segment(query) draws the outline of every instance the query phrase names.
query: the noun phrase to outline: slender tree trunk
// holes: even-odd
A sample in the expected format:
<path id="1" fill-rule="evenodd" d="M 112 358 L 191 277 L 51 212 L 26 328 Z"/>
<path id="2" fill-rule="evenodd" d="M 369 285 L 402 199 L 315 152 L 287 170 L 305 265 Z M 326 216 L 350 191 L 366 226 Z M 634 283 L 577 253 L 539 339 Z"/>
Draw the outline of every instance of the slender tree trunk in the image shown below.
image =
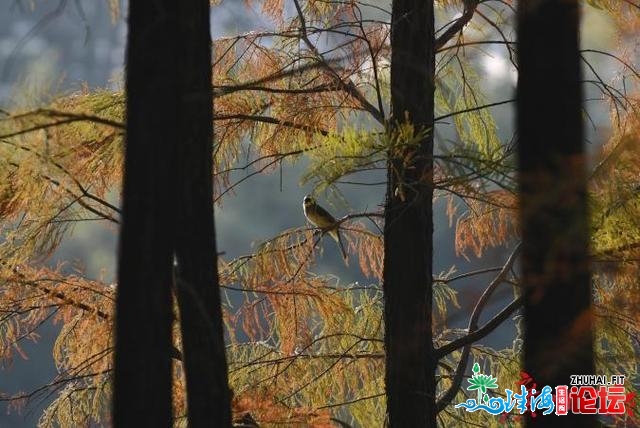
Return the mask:
<path id="1" fill-rule="evenodd" d="M 180 1 L 177 32 L 181 39 L 181 48 L 178 61 L 182 72 L 180 81 L 178 162 L 175 178 L 177 189 L 176 200 L 177 214 L 175 251 L 178 264 L 176 274 L 176 286 L 180 311 L 184 366 L 186 375 L 189 426 L 193 428 L 214 426 L 231 427 L 231 416 L 218 278 L 213 206 L 212 165 L 213 124 L 211 76 L 211 43 L 209 25 L 209 0 Z"/>
<path id="2" fill-rule="evenodd" d="M 583 144 L 582 100 L 579 46 L 579 6 L 577 0 L 528 0 L 519 2 L 518 19 L 518 60 L 519 64 L 518 113 L 521 225 L 523 238 L 522 268 L 525 303 L 525 326 L 524 367 L 539 386 L 569 385 L 570 374 L 593 374 L 592 326 L 590 303 L 591 294 L 588 245 L 589 239 L 586 197 L 585 158 Z M 591 416 L 540 417 L 528 420 L 528 426 L 594 427 L 595 418 Z"/>
<path id="3" fill-rule="evenodd" d="M 118 270 L 118 295 L 116 309 L 116 341 L 114 391 L 114 427 L 140 426 L 140 421 L 144 421 L 144 426 L 167 427 L 172 426 L 171 385 L 171 333 L 172 311 L 171 289 L 172 279 L 172 252 L 171 231 L 174 219 L 171 187 L 174 177 L 166 172 L 173 170 L 175 141 L 179 139 L 177 117 L 177 65 L 174 59 L 178 47 L 174 32 L 176 25 L 176 2 L 172 0 L 158 0 L 151 2 L 130 1 L 129 6 L 129 22 L 126 87 L 127 99 L 127 134 L 125 152 L 122 228 L 120 234 Z"/>
<path id="4" fill-rule="evenodd" d="M 389 427 L 436 427 L 435 392 L 435 361 L 432 337 L 432 297 L 433 173 L 434 67 L 435 60 L 433 0 L 394 0 L 392 6 L 392 26 L 391 33 L 392 55 L 391 67 L 392 129 L 407 121 L 414 126 L 415 134 L 423 136 L 418 145 L 393 148 L 389 152 L 387 197 L 385 212 L 385 248 L 384 271 L 387 421 Z"/>

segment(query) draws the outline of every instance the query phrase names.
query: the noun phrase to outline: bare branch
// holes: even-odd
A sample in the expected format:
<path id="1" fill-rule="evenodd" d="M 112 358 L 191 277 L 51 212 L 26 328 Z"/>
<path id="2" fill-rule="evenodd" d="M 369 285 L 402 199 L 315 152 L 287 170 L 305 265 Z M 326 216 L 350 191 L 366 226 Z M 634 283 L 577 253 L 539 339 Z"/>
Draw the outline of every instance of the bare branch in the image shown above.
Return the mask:
<path id="1" fill-rule="evenodd" d="M 318 133 L 325 136 L 329 135 L 329 131 L 288 121 L 281 120 L 273 117 L 258 115 L 238 114 L 222 115 L 218 114 L 214 116 L 214 121 L 227 120 L 246 120 L 266 123 L 284 126 L 304 131 Z"/>
<path id="2" fill-rule="evenodd" d="M 365 396 L 354 399 L 337 403 L 318 407 L 318 409 L 325 409 L 345 406 L 363 401 L 369 400 L 381 397 L 382 397 L 386 394 L 384 392 L 376 394 L 367 396 Z"/>
<path id="3" fill-rule="evenodd" d="M 451 117 L 461 114 L 480 110 L 488 108 L 503 105 L 517 101 L 514 99 L 505 100 L 486 104 L 457 111 L 446 114 L 435 118 L 434 121 L 437 122 L 445 119 Z"/>
<path id="4" fill-rule="evenodd" d="M 457 33 L 461 32 L 464 27 L 472 18 L 474 14 L 476 8 L 480 0 L 464 0 L 464 10 L 462 16 L 455 21 L 443 34 L 436 39 L 435 46 L 435 50 L 437 51 L 443 48 Z"/>
<path id="5" fill-rule="evenodd" d="M 478 329 L 478 323 L 480 315 L 494 291 L 506 278 L 516 260 L 522 244 L 518 244 L 509 257 L 501 270 L 487 287 L 477 302 L 475 306 L 470 319 L 468 329 L 470 333 L 439 348 L 435 352 L 438 360 L 457 349 L 464 346 L 461 357 L 455 372 L 452 384 L 448 390 L 438 399 L 436 404 L 438 411 L 444 409 L 455 396 L 460 388 L 466 368 L 471 349 L 472 343 L 484 337 L 490 333 L 509 317 L 513 312 L 521 306 L 522 302 L 522 298 L 517 298 L 482 327 Z"/>

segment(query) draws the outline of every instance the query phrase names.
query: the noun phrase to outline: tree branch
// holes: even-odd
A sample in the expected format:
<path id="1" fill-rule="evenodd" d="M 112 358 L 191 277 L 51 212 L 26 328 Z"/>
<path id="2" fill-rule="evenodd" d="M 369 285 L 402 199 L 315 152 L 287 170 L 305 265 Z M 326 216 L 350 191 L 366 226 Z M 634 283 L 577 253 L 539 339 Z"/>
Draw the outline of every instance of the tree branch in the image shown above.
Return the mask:
<path id="1" fill-rule="evenodd" d="M 487 323 L 482 329 L 478 329 L 478 320 L 489 299 L 495 290 L 505 279 L 511 268 L 515 262 L 520 251 L 521 244 L 519 243 L 508 258 L 501 270 L 487 287 L 476 304 L 470 318 L 468 329 L 470 333 L 467 335 L 442 346 L 436 350 L 436 357 L 440 359 L 457 349 L 478 339 L 469 340 L 469 337 L 478 338 L 483 338 L 486 334 L 479 337 L 476 332 L 486 328 Z"/>
<path id="2" fill-rule="evenodd" d="M 298 124 L 290 121 L 282 120 L 273 117 L 260 115 L 240 114 L 236 114 L 224 115 L 216 114 L 213 119 L 214 121 L 227 120 L 246 120 L 266 123 L 284 126 L 304 131 L 318 133 L 324 136 L 329 135 L 329 131 L 312 127 L 307 125 Z"/>
<path id="3" fill-rule="evenodd" d="M 517 309 L 522 305 L 522 298 L 517 298 L 482 327 L 478 329 L 478 324 L 479 318 L 489 299 L 495 290 L 505 279 L 514 264 L 522 244 L 518 244 L 509 257 L 501 270 L 487 287 L 477 302 L 472 313 L 469 323 L 468 330 L 468 334 L 441 347 L 436 350 L 436 358 L 440 359 L 462 346 L 464 346 L 460 360 L 456 368 L 452 384 L 448 390 L 437 400 L 436 407 L 438 412 L 445 408 L 455 396 L 460 388 L 466 368 L 471 349 L 472 343 L 484 337 L 490 333 L 501 324 Z"/>
<path id="4" fill-rule="evenodd" d="M 73 181 L 80 191 L 82 195 L 114 211 L 119 214 L 121 214 L 121 210 L 112 204 L 88 191 L 86 187 L 61 164 L 52 159 L 52 157 L 44 155 L 30 147 L 13 143 L 7 140 L 1 139 L 0 142 L 11 146 L 32 154 L 38 158 L 50 163 Z M 56 181 L 54 184 L 60 185 L 60 183 Z"/>
<path id="5" fill-rule="evenodd" d="M 435 50 L 437 51 L 443 48 L 457 33 L 461 32 L 464 27 L 472 18 L 474 14 L 476 8 L 480 0 L 464 0 L 464 10 L 462 16 L 455 21 L 441 36 L 436 39 L 435 46 Z"/>
<path id="6" fill-rule="evenodd" d="M 434 122 L 437 122 L 447 118 L 455 116 L 460 114 L 467 113 L 488 108 L 503 105 L 517 101 L 514 99 L 505 100 L 496 102 L 473 107 L 453 112 L 434 118 Z"/>
<path id="7" fill-rule="evenodd" d="M 308 36 L 306 20 L 301 6 L 298 0 L 293 0 L 298 16 L 300 23 L 300 35 L 301 39 L 310 51 L 315 54 L 322 66 L 330 73 L 338 87 L 343 90 L 359 102 L 364 110 L 368 112 L 380 123 L 384 123 L 385 119 L 383 113 L 370 103 L 351 81 L 342 79 L 331 66 L 311 41 Z"/>
<path id="8" fill-rule="evenodd" d="M 125 130 L 125 124 L 117 121 L 91 114 L 66 112 L 53 109 L 38 109 L 17 115 L 10 116 L 2 120 L 12 120 L 21 119 L 32 116 L 41 116 L 59 118 L 67 119 L 66 120 L 50 124 L 48 126 L 55 126 L 61 124 L 66 124 L 81 121 L 87 121 L 116 128 L 117 129 Z"/>
<path id="9" fill-rule="evenodd" d="M 467 361 L 471 347 L 471 343 L 483 338 L 496 329 L 500 325 L 514 312 L 521 307 L 524 301 L 522 297 L 518 297 L 481 328 L 449 344 L 457 346 L 453 350 L 467 343 L 463 351 L 460 362 L 457 368 L 452 385 L 449 390 L 438 399 L 437 404 L 437 410 L 442 411 L 456 394 L 460 386 L 466 369 Z"/>

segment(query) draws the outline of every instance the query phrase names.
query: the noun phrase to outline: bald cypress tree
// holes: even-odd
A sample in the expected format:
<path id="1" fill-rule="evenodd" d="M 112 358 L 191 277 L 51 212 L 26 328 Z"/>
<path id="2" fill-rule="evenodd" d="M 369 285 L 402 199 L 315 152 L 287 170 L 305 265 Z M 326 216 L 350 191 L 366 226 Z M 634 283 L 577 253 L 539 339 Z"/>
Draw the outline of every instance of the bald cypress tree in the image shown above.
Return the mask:
<path id="1" fill-rule="evenodd" d="M 119 291 L 117 309 L 117 329 L 114 419 L 116 426 L 133 426 L 143 417 L 153 426 L 172 426 L 172 384 L 170 355 L 177 356 L 172 347 L 172 285 L 177 292 L 183 347 L 182 359 L 186 377 L 189 426 L 196 427 L 215 425 L 230 426 L 231 416 L 218 282 L 213 212 L 211 50 L 209 23 L 209 1 L 203 0 L 195 2 L 162 2 L 151 5 L 131 4 L 127 64 L 127 135 L 122 229 L 119 259 Z"/>
<path id="2" fill-rule="evenodd" d="M 174 226 L 177 269 L 175 277 L 179 307 L 187 391 L 187 406 L 189 426 L 193 428 L 213 425 L 224 427 L 231 426 L 231 414 L 219 289 L 213 206 L 213 149 L 213 109 L 211 83 L 211 44 L 208 0 L 199 0 L 180 3 L 177 32 L 182 45 L 177 62 L 181 64 L 178 125 L 181 138 L 177 142 L 177 164 L 175 180 L 176 220 Z"/>
<path id="3" fill-rule="evenodd" d="M 176 26 L 177 6 L 172 0 L 161 0 L 153 3 L 131 2 L 129 6 L 129 26 L 126 63 L 127 128 L 123 199 L 123 210 L 118 261 L 118 291 L 116 311 L 116 342 L 114 392 L 114 427 L 136 426 L 143 417 L 147 426 L 171 427 L 172 413 L 171 377 L 172 269 L 173 242 L 170 231 L 173 224 L 175 203 L 172 199 L 173 176 L 166 172 L 174 170 L 175 146 L 180 137 L 177 119 L 178 103 L 178 66 L 173 60 L 179 47 L 179 40 L 172 31 Z"/>
<path id="4" fill-rule="evenodd" d="M 579 1 L 532 0 L 519 3 L 518 24 L 518 59 L 519 63 L 518 108 L 520 199 L 523 246 L 522 268 L 525 304 L 524 368 L 539 385 L 569 385 L 570 374 L 593 374 L 591 290 L 589 267 L 589 232 L 587 214 L 585 161 L 582 116 L 582 98 L 578 31 L 579 27 Z M 560 418 L 548 416 L 541 420 L 529 420 L 529 424 L 537 426 L 593 426 L 595 419 L 589 416 L 573 415 Z"/>
<path id="5" fill-rule="evenodd" d="M 433 2 L 416 0 L 394 0 L 392 6 L 391 45 L 392 49 L 391 76 L 392 132 L 405 125 L 413 126 L 413 135 L 419 140 L 417 144 L 405 144 L 393 149 L 389 155 L 384 235 L 384 271 L 386 372 L 387 424 L 393 427 L 422 426 L 435 426 L 436 419 L 435 396 L 435 359 L 432 338 L 432 306 L 433 212 L 432 208 L 433 186 L 433 145 L 435 48 Z"/>

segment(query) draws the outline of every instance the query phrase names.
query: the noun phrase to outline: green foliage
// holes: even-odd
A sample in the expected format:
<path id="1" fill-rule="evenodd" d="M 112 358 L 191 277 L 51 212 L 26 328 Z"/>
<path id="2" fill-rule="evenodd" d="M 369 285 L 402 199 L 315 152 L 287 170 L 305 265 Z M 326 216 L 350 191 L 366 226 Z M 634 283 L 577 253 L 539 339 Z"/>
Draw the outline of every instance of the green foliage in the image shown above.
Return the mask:
<path id="1" fill-rule="evenodd" d="M 481 89 L 481 80 L 473 66 L 456 52 L 452 54 L 446 53 L 442 61 L 445 65 L 439 68 L 437 73 L 435 98 L 436 102 L 436 115 L 450 115 L 457 112 L 448 120 L 453 120 L 462 149 L 471 149 L 489 160 L 497 161 L 502 153 L 502 148 L 496 124 L 490 110 L 482 107 L 488 103 Z"/>

